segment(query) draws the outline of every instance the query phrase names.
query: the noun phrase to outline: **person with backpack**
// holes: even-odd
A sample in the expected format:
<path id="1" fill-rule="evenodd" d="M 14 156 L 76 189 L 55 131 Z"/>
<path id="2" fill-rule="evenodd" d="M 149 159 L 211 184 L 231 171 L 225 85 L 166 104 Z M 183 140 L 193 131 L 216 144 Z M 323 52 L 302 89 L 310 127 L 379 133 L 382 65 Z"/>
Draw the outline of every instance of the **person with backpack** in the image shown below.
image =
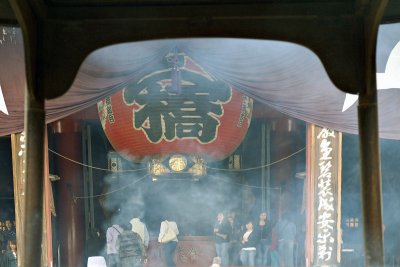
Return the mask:
<path id="1" fill-rule="evenodd" d="M 135 232 L 131 231 L 131 226 L 129 222 L 128 224 L 122 225 L 123 231 L 118 237 L 117 244 L 117 251 L 118 251 L 120 267 L 143 267 L 147 262 L 147 258 L 146 251 L 144 246 L 143 241 L 139 235 Z"/>

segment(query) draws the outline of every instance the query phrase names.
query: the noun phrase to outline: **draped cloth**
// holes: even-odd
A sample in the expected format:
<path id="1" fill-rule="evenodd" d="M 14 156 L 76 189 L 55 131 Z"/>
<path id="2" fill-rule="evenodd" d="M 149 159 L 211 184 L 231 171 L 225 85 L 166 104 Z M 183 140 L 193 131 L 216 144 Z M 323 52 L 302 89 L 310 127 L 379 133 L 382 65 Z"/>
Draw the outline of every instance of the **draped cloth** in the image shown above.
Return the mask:
<path id="1" fill-rule="evenodd" d="M 147 41 L 118 44 L 99 49 L 90 54 L 82 64 L 71 87 L 67 93 L 56 99 L 46 101 L 46 123 L 55 121 L 96 104 L 99 100 L 114 93 L 129 84 L 138 82 L 142 77 L 156 70 L 158 65 L 166 55 L 174 51 L 185 54 L 191 58 L 213 77 L 225 82 L 245 94 L 280 112 L 298 119 L 342 132 L 357 133 L 357 96 L 344 111 L 344 101 L 350 97 L 335 87 L 329 78 L 319 58 L 307 48 L 296 44 L 278 41 L 219 38 L 203 39 L 178 39 Z M 6 106 L 0 110 L 0 135 L 6 135 L 23 130 L 24 89 L 26 84 L 22 37 L 20 29 L 4 27 L 0 34 L 0 84 Z M 376 58 L 378 74 L 394 74 L 387 78 L 400 77 L 400 59 L 396 59 L 395 47 L 400 41 L 400 23 L 380 25 L 379 29 Z M 400 113 L 396 111 L 400 98 L 399 83 L 395 81 L 386 88 L 377 88 L 387 90 L 378 90 L 379 120 L 379 133 L 382 138 L 400 139 Z M 400 50 L 400 44 L 396 47 Z"/>

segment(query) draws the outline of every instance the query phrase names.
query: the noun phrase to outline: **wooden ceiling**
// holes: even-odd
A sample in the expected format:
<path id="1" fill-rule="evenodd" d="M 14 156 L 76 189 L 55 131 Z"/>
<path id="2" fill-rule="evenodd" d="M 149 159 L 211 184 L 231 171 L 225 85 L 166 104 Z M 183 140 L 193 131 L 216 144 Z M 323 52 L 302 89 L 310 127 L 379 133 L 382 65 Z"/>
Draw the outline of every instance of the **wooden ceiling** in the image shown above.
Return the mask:
<path id="1" fill-rule="evenodd" d="M 33 95 L 50 99 L 61 95 L 68 90 L 81 63 L 88 54 L 97 48 L 121 42 L 156 39 L 191 37 L 222 37 L 268 39 L 288 41 L 301 44 L 311 49 L 321 58 L 330 77 L 337 87 L 346 92 L 357 93 L 366 87 L 364 82 L 369 72 L 361 71 L 370 65 L 369 56 L 374 53 L 377 28 L 380 23 L 386 23 L 400 20 L 400 0 L 271 0 L 267 1 L 245 0 L 193 0 L 59 0 L 16 0 L 12 1 L 0 0 L 0 23 L 21 26 L 24 35 L 28 85 Z"/>

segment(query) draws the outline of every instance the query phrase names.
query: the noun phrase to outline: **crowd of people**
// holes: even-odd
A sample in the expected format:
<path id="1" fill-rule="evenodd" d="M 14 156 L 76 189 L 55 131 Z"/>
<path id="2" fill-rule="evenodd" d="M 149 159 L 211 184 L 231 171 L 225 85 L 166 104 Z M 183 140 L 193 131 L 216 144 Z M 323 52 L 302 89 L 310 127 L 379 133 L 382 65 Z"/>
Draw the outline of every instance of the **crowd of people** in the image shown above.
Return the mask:
<path id="1" fill-rule="evenodd" d="M 214 227 L 214 232 L 216 247 L 216 255 L 221 261 L 220 266 L 270 266 L 274 267 L 281 266 L 290 267 L 294 266 L 294 247 L 296 235 L 296 226 L 289 218 L 288 214 L 284 214 L 278 222 L 273 226 L 268 218 L 266 212 L 260 212 L 258 220 L 247 219 L 242 224 L 236 221 L 235 213 L 231 212 L 226 215 L 222 212 L 219 212 Z"/>
<path id="2" fill-rule="evenodd" d="M 15 221 L 12 222 L 10 219 L 6 219 L 4 222 L 0 222 L 0 244 L 1 248 L 0 263 L 0 267 L 12 267 L 17 266 L 17 251 L 16 236 Z"/>
<path id="3" fill-rule="evenodd" d="M 129 223 L 121 224 L 114 224 L 108 228 L 106 233 L 107 251 L 107 267 L 143 267 L 147 262 L 147 250 L 149 242 L 149 234 L 146 225 L 138 218 L 133 218 Z M 178 240 L 179 231 L 176 222 L 165 220 L 161 222 L 158 240 L 163 246 L 165 260 L 168 267 L 176 266 L 174 260 L 173 256 L 175 252 Z"/>
<path id="4" fill-rule="evenodd" d="M 296 227 L 287 214 L 283 214 L 280 220 L 278 220 L 274 226 L 269 219 L 266 212 L 261 212 L 257 220 L 248 219 L 239 223 L 234 212 L 225 213 L 219 211 L 213 229 L 213 235 L 215 243 L 216 256 L 211 264 L 216 267 L 225 266 L 269 266 L 276 267 L 281 266 L 290 267 L 295 266 L 294 261 L 294 249 L 296 234 Z M 149 244 L 149 234 L 146 225 L 138 218 L 133 218 L 129 223 L 123 224 L 114 224 L 107 229 L 106 237 L 107 243 L 107 267 L 123 267 L 127 266 L 142 267 L 147 263 L 147 256 L 146 252 Z M 177 266 L 174 260 L 174 256 L 177 245 L 179 232 L 177 224 L 173 221 L 163 220 L 160 225 L 158 240 L 163 249 L 166 266 L 171 267 Z"/>

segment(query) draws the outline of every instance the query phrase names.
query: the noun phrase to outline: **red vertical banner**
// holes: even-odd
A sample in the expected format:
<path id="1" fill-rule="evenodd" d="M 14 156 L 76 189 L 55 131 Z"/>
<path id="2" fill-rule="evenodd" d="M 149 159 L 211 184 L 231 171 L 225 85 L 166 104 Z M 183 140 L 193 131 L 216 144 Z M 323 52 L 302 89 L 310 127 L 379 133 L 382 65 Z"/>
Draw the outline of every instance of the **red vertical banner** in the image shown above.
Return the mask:
<path id="1" fill-rule="evenodd" d="M 42 266 L 46 266 L 51 267 L 53 266 L 52 251 L 52 228 L 51 221 L 52 211 L 52 207 L 54 207 L 51 185 L 49 174 L 49 168 L 48 145 L 48 141 L 47 134 L 45 136 L 45 149 L 44 153 L 45 157 L 44 164 L 45 164 L 44 169 L 44 184 L 43 182 L 44 189 L 44 193 L 43 218 L 43 222 L 42 251 Z"/>
<path id="2" fill-rule="evenodd" d="M 306 153 L 306 179 L 305 183 L 306 187 L 306 226 L 305 249 L 305 255 L 306 267 L 310 267 L 312 262 L 313 254 L 313 227 L 314 210 L 312 206 L 314 202 L 313 188 L 311 180 L 311 149 L 312 145 L 311 134 L 311 129 L 312 125 L 307 123 L 306 148 L 307 146 Z"/>
<path id="3" fill-rule="evenodd" d="M 20 133 L 16 133 L 11 135 L 12 156 L 13 172 L 14 201 L 16 226 L 16 231 L 17 247 L 23 247 L 23 238 L 24 232 L 23 225 L 24 217 L 25 195 L 25 175 L 24 171 L 25 167 L 25 136 L 24 132 Z M 24 257 L 24 250 L 18 250 L 19 257 L 16 259 L 18 260 Z M 18 266 L 22 266 L 20 262 L 18 262 Z"/>
<path id="4" fill-rule="evenodd" d="M 306 252 L 307 266 L 336 266 L 340 264 L 341 246 L 341 174 L 342 164 L 341 160 L 342 142 L 342 133 L 333 130 L 313 125 L 309 125 L 307 129 L 307 212 L 307 229 Z"/>
<path id="5" fill-rule="evenodd" d="M 17 247 L 22 247 L 22 238 L 24 234 L 24 230 L 22 222 L 24 221 L 25 191 L 26 184 L 25 181 L 25 135 L 23 131 L 22 133 L 11 134 L 12 153 L 13 171 L 14 198 L 16 223 Z M 53 201 L 49 176 L 48 167 L 47 135 L 44 149 L 45 153 L 45 174 L 43 178 L 44 180 L 43 212 L 42 244 L 37 244 L 42 246 L 42 266 L 49 267 L 53 267 L 52 258 L 52 242 L 51 219 L 51 209 Z M 23 250 L 18 251 L 19 256 L 18 259 L 23 257 Z M 17 266 L 22 266 L 19 262 Z"/>

